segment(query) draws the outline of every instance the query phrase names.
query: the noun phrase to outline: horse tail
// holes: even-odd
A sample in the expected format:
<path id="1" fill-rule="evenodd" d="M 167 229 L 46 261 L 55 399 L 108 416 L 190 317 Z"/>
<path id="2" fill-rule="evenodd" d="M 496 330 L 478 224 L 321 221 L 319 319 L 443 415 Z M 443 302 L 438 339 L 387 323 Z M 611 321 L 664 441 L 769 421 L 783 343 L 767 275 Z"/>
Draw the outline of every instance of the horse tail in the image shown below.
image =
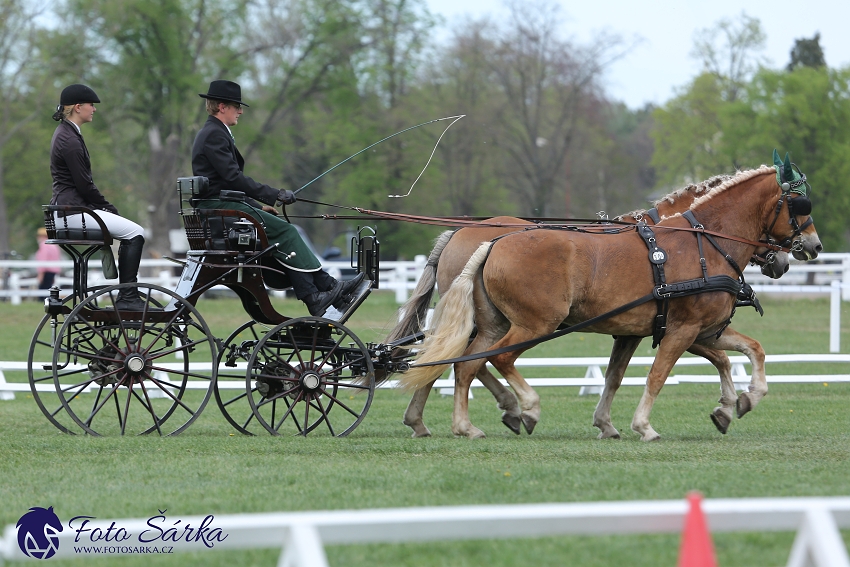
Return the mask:
<path id="1" fill-rule="evenodd" d="M 491 242 L 485 242 L 480 245 L 435 308 L 431 329 L 426 335 L 412 369 L 401 375 L 399 385 L 406 390 L 417 390 L 429 384 L 448 368 L 448 364 L 432 366 L 416 367 L 415 364 L 429 363 L 456 357 L 462 354 L 466 348 L 474 328 L 474 315 L 473 292 L 475 276 L 488 256 Z"/>
<path id="2" fill-rule="evenodd" d="M 440 256 L 453 235 L 455 231 L 444 231 L 435 241 L 434 247 L 429 255 L 426 265 L 409 300 L 399 309 L 401 316 L 398 323 L 389 334 L 385 341 L 389 343 L 420 331 L 423 327 L 436 285 L 436 272 Z"/>

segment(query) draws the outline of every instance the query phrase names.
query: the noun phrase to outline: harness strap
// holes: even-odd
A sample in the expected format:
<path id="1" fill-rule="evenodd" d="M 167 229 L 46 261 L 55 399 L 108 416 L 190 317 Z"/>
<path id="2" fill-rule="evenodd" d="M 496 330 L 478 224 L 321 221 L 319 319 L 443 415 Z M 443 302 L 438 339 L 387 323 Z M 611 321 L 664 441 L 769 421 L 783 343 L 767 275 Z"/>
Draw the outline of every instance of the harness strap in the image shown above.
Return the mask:
<path id="1" fill-rule="evenodd" d="M 637 228 L 638 233 L 643 239 L 649 250 L 649 258 L 653 271 L 653 275 L 655 286 L 653 293 L 657 301 L 657 312 L 653 326 L 653 343 L 652 348 L 656 348 L 666 334 L 666 322 L 669 309 L 669 297 L 656 295 L 655 291 L 666 286 L 666 280 L 664 268 L 664 264 L 667 259 L 667 255 L 665 251 L 658 246 L 654 233 L 646 223 L 640 222 Z"/>
<path id="2" fill-rule="evenodd" d="M 654 224 L 658 224 L 660 221 L 660 215 L 656 207 L 654 207 L 644 212 L 645 215 L 650 217 Z"/>
<path id="3" fill-rule="evenodd" d="M 654 299 L 654 295 L 651 293 L 615 309 L 582 322 L 556 331 L 545 336 L 492 350 L 434 362 L 426 363 L 410 364 L 411 368 L 453 364 L 482 358 L 486 358 L 515 350 L 531 348 L 536 345 L 580 330 L 611 317 L 615 316 Z"/>

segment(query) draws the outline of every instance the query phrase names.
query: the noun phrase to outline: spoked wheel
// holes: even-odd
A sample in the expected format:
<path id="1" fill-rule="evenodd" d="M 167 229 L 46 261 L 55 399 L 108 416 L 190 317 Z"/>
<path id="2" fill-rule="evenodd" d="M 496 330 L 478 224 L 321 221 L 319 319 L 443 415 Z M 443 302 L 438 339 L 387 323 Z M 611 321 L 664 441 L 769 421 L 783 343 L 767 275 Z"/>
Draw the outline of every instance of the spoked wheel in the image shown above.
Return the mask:
<path id="1" fill-rule="evenodd" d="M 147 284 L 122 284 L 99 290 L 75 307 L 67 317 L 58 334 L 52 357 L 54 386 L 59 399 L 66 412 L 83 431 L 91 435 L 140 434 L 155 432 L 161 435 L 177 434 L 190 425 L 205 407 L 216 379 L 216 347 L 207 325 L 193 306 L 172 291 L 159 286 Z M 136 285 L 141 295 L 148 296 L 141 311 L 116 311 L 111 306 L 121 289 Z M 158 310 L 152 294 L 163 296 L 171 302 L 163 309 Z M 64 360 L 70 360 L 72 364 L 61 370 Z"/>
<path id="2" fill-rule="evenodd" d="M 256 389 L 256 385 L 252 386 L 252 392 L 248 393 L 245 389 L 246 368 L 257 344 L 272 327 L 251 320 L 237 328 L 224 342 L 218 356 L 218 373 L 214 388 L 215 398 L 220 410 L 229 423 L 239 432 L 248 435 L 255 435 L 266 431 L 264 427 L 257 421 L 247 397 Z"/>
<path id="3" fill-rule="evenodd" d="M 73 434 L 83 432 L 65 411 L 54 386 L 53 367 L 52 363 L 54 346 L 66 316 L 62 313 L 58 313 L 55 319 L 49 314 L 45 315 L 37 326 L 29 347 L 27 368 L 30 387 L 33 398 L 43 413 L 51 423 L 63 432 Z M 61 360 L 57 369 L 61 376 L 74 371 L 76 366 L 71 363 L 70 355 L 66 355 Z M 69 295 L 61 301 L 64 309 L 70 311 L 68 304 L 74 299 L 74 295 Z M 91 294 L 109 286 L 96 286 L 88 289 Z M 156 306 L 161 307 L 160 303 L 152 299 Z"/>
<path id="4" fill-rule="evenodd" d="M 361 423 L 371 405 L 375 387 L 375 376 L 370 354 L 361 341 L 343 325 L 323 318 L 307 317 L 288 321 L 279 325 L 264 335 L 258 342 L 248 363 L 245 390 L 256 421 L 274 435 L 289 433 L 305 435 L 311 432 L 340 437 L 347 435 Z"/>

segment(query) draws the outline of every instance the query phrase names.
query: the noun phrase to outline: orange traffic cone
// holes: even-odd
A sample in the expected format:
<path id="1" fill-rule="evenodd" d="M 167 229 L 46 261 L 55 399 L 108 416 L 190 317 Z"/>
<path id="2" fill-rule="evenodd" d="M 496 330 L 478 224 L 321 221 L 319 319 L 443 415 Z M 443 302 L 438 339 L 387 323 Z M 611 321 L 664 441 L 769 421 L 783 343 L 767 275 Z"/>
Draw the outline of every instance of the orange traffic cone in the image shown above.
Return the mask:
<path id="1" fill-rule="evenodd" d="M 686 516 L 682 536 L 678 562 L 678 567 L 717 567 L 716 557 L 713 544 L 704 515 L 701 508 L 701 494 L 697 492 L 690 492 L 687 497 L 689 502 L 689 510 Z"/>

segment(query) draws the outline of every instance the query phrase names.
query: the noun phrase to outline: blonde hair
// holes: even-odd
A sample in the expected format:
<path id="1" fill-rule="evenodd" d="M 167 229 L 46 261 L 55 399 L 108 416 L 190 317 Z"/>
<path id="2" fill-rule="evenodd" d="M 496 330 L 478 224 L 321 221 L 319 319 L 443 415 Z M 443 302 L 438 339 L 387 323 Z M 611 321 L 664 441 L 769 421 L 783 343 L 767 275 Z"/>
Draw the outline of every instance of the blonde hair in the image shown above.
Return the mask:
<path id="1" fill-rule="evenodd" d="M 213 116 L 219 113 L 219 104 L 229 104 L 224 101 L 217 100 L 207 98 L 205 104 L 206 110 L 209 115 Z"/>
<path id="2" fill-rule="evenodd" d="M 58 105 L 56 111 L 52 117 L 56 121 L 60 121 L 63 119 L 68 119 L 72 112 L 75 105 Z"/>

